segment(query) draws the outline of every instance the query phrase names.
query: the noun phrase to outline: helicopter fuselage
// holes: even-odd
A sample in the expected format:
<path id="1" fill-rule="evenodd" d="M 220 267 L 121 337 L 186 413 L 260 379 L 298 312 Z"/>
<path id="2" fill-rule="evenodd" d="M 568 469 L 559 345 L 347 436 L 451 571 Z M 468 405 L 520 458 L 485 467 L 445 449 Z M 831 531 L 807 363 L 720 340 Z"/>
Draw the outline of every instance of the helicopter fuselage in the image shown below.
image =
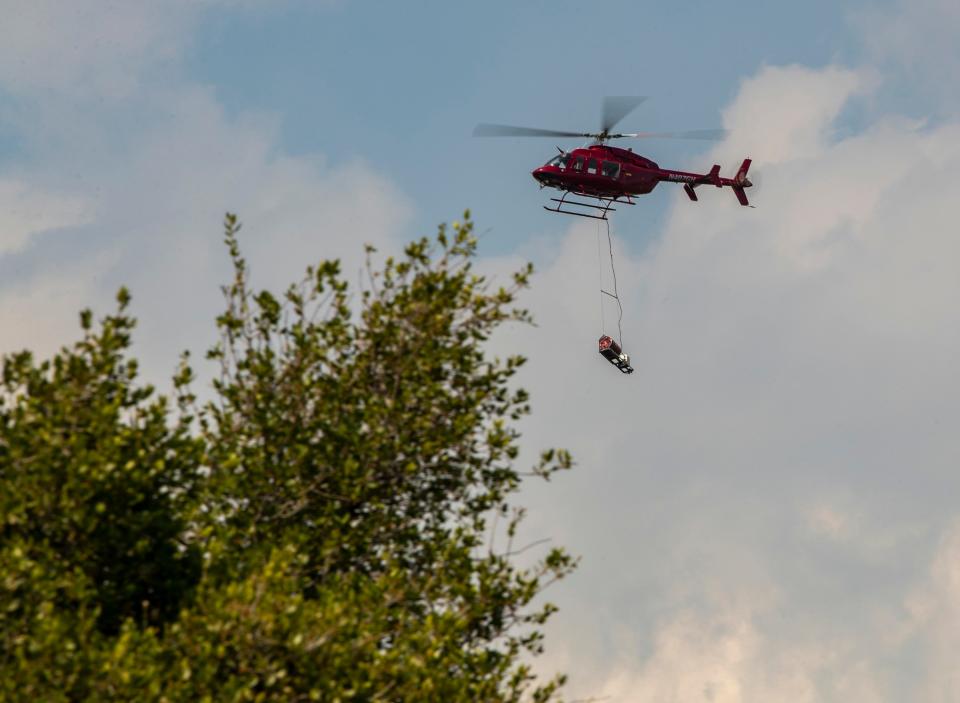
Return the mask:
<path id="1" fill-rule="evenodd" d="M 532 176 L 544 187 L 552 187 L 561 190 L 601 198 L 611 199 L 648 194 L 662 181 L 681 183 L 691 200 L 697 200 L 694 188 L 701 185 L 728 186 L 733 187 L 741 204 L 747 204 L 743 189 L 751 185 L 745 176 L 750 163 L 747 159 L 734 179 L 719 176 L 719 166 L 714 166 L 708 174 L 700 174 L 660 168 L 658 164 L 630 150 L 598 144 L 568 152 L 563 152 L 532 172 Z"/>
<path id="2" fill-rule="evenodd" d="M 532 172 L 534 179 L 544 186 L 597 196 L 640 195 L 650 193 L 661 179 L 658 175 L 659 167 L 656 163 L 629 150 L 597 144 L 560 154 Z"/>

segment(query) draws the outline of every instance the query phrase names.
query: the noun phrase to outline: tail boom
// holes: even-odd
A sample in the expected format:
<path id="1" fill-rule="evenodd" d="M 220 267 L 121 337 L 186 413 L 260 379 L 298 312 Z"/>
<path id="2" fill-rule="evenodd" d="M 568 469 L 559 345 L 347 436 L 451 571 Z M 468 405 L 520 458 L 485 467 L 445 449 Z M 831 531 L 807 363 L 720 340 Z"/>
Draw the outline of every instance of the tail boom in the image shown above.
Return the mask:
<path id="1" fill-rule="evenodd" d="M 752 160 L 748 158 L 743 161 L 734 178 L 725 178 L 720 176 L 720 165 L 715 164 L 707 174 L 699 174 L 667 170 L 663 171 L 663 180 L 682 183 L 685 191 L 690 200 L 696 202 L 698 198 L 695 189 L 702 185 L 712 185 L 719 188 L 725 187 L 731 187 L 740 204 L 744 206 L 750 206 L 745 189 L 753 185 L 747 177 Z"/>

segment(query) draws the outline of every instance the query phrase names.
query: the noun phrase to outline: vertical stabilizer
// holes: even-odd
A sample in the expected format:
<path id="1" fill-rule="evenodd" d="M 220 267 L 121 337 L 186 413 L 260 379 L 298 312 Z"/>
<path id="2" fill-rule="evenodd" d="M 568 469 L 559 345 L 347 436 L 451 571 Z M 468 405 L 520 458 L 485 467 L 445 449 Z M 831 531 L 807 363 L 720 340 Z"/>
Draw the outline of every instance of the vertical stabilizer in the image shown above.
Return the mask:
<path id="1" fill-rule="evenodd" d="M 735 175 L 734 180 L 738 185 L 743 184 L 747 179 L 747 174 L 749 170 L 752 161 L 749 157 L 742 162 L 742 164 L 740 168 Z"/>

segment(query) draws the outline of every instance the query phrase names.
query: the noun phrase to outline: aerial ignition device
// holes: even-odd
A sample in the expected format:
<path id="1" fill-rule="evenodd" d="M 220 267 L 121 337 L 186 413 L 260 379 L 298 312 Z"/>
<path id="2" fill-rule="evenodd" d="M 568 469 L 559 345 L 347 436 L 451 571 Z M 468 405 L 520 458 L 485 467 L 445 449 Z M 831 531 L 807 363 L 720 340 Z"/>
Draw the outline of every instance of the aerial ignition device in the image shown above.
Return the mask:
<path id="1" fill-rule="evenodd" d="M 625 353 L 617 342 L 607 335 L 602 335 L 599 340 L 599 353 L 623 373 L 627 374 L 631 374 L 634 370 L 630 363 L 630 357 Z"/>
<path id="2" fill-rule="evenodd" d="M 648 194 L 661 182 L 680 183 L 691 201 L 698 201 L 697 188 L 701 186 L 730 187 L 741 205 L 749 206 L 746 190 L 754 185 L 747 176 L 752 159 L 744 159 L 733 178 L 720 176 L 720 165 L 714 165 L 708 173 L 700 174 L 661 168 L 655 162 L 632 151 L 606 145 L 609 140 L 629 138 L 661 138 L 715 140 L 725 136 L 725 130 L 699 130 L 675 132 L 651 132 L 617 133 L 612 131 L 613 127 L 648 98 L 636 96 L 616 96 L 604 98 L 600 132 L 561 131 L 495 124 L 478 124 L 474 131 L 474 136 L 585 137 L 592 140 L 590 144 L 568 151 L 558 147 L 559 154 L 531 173 L 542 187 L 551 187 L 564 192 L 560 198 L 550 198 L 557 205 L 543 207 L 553 212 L 605 220 L 615 204 L 634 205 L 634 196 Z M 595 203 L 572 200 L 570 196 L 593 199 Z"/>

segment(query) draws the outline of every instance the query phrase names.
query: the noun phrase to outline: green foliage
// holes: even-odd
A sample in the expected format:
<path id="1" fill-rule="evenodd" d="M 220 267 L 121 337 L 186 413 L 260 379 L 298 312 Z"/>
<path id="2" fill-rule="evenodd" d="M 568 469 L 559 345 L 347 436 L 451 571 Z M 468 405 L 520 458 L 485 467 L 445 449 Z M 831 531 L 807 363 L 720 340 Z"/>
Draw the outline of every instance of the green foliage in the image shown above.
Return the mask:
<path id="1" fill-rule="evenodd" d="M 235 276 L 224 289 L 226 309 L 217 321 L 222 340 L 207 354 L 219 367 L 210 402 L 200 402 L 190 390 L 194 375 L 185 356 L 174 378 L 177 410 L 138 382 L 136 362 L 128 357 L 134 321 L 125 314 L 130 295 L 121 289 L 118 310 L 95 329 L 90 311 L 82 313 L 83 340 L 38 365 L 28 351 L 4 357 L 0 419 L 0 700 L 331 701 L 544 701 L 554 699 L 563 678 L 538 683 L 528 659 L 542 651 L 541 626 L 555 609 L 535 602 L 545 586 L 571 571 L 575 562 L 561 549 L 552 549 L 533 567 L 519 568 L 512 545 L 522 513 L 508 502 L 520 485 L 516 420 L 529 411 L 527 394 L 510 386 L 524 358 L 489 359 L 484 344 L 499 324 L 530 319 L 514 302 L 532 272 L 526 267 L 505 287 L 495 287 L 471 268 L 477 241 L 467 212 L 465 221 L 409 245 L 402 256 L 374 265 L 375 250 L 368 248 L 368 282 L 361 291 L 350 291 L 335 261 L 321 262 L 281 296 L 251 289 L 233 215 L 226 219 L 226 238 Z M 545 477 L 572 464 L 566 452 L 550 450 L 530 473 Z M 498 523 L 505 534 L 505 552 L 491 547 Z"/>

